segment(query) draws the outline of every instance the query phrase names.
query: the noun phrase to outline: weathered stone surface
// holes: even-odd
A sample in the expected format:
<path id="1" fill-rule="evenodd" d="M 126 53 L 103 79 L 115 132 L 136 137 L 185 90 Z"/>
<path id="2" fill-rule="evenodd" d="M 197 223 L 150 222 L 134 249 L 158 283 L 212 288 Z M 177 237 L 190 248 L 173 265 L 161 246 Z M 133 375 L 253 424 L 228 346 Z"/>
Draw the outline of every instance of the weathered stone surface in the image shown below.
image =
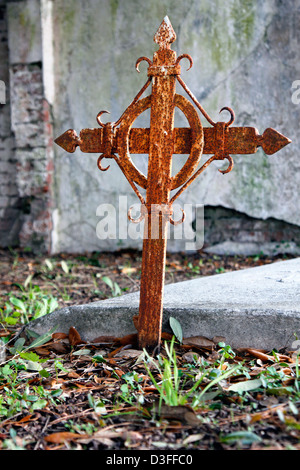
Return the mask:
<path id="1" fill-rule="evenodd" d="M 220 207 L 205 206 L 204 210 L 205 228 L 205 242 L 204 251 L 216 254 L 253 256 L 254 255 L 263 255 L 274 256 L 280 254 L 286 254 L 290 253 L 300 255 L 300 233 L 299 226 L 272 218 L 265 220 L 254 218 L 233 210 Z"/>
<path id="2" fill-rule="evenodd" d="M 10 98 L 9 106 L 10 114 L 10 132 L 13 137 L 13 157 L 14 169 L 12 169 L 15 185 L 11 185 L 10 180 L 4 181 L 4 187 L 3 196 L 13 196 L 16 201 L 13 207 L 15 216 L 13 222 L 14 233 L 17 228 L 17 241 L 23 246 L 30 247 L 38 251 L 50 251 L 52 220 L 51 200 L 52 196 L 53 147 L 51 113 L 51 108 L 45 97 L 43 64 L 48 61 L 43 56 L 43 45 L 44 34 L 42 28 L 42 6 L 48 1 L 32 0 L 24 0 L 17 2 L 7 2 L 6 9 L 9 52 L 7 59 L 7 68 L 9 72 Z M 0 240 L 1 245 L 9 245 L 9 240 Z M 12 210 L 4 209 L 5 214 L 11 214 Z"/>
<path id="3" fill-rule="evenodd" d="M 18 232 L 20 227 L 19 216 L 16 206 L 18 205 L 18 192 L 15 174 L 15 161 L 13 149 L 14 145 L 13 137 L 11 131 L 10 93 L 9 76 L 9 59 L 8 42 L 7 19 L 6 10 L 5 6 L 1 2 L 0 9 L 0 78 L 3 92 L 3 82 L 5 86 L 5 96 L 3 96 L 5 103 L 0 99 L 0 245 L 14 246 L 18 239 Z"/>
<path id="4" fill-rule="evenodd" d="M 169 330 L 169 317 L 173 316 L 180 322 L 184 337 L 201 335 L 206 337 L 223 336 L 232 347 L 253 347 L 267 349 L 286 347 L 296 349 L 298 343 L 294 343 L 299 336 L 300 330 L 300 258 L 229 273 L 215 275 L 165 286 L 163 330 Z M 72 306 L 58 310 L 29 324 L 29 329 L 41 334 L 57 326 L 57 331 L 68 333 L 70 327 L 75 326 L 83 340 L 90 341 L 101 335 L 122 336 L 136 332 L 132 320 L 133 315 L 137 315 L 139 307 L 139 292 L 107 300 L 83 305 Z"/>
<path id="5" fill-rule="evenodd" d="M 300 74 L 300 63 L 298 59 L 300 10 L 292 0 L 283 3 L 278 0 L 240 1 L 197 1 L 188 6 L 183 2 L 146 2 L 137 1 L 96 3 L 91 1 L 69 1 L 57 0 L 54 5 L 56 86 L 55 127 L 57 136 L 68 128 L 96 127 L 95 115 L 102 109 L 111 110 L 110 120 L 117 120 L 146 80 L 145 66 L 141 65 L 141 74 L 135 74 L 134 63 L 142 54 L 151 57 L 155 48 L 152 37 L 163 17 L 167 13 L 177 34 L 177 40 L 172 46 L 180 53 L 189 53 L 194 59 L 194 67 L 186 73 L 182 61 L 182 77 L 214 120 L 219 120 L 218 112 L 224 106 L 231 106 L 236 112 L 236 125 L 250 125 L 258 128 L 261 133 L 268 127 L 274 127 L 294 141 L 274 156 L 266 157 L 261 149 L 253 156 L 235 157 L 235 169 L 225 177 L 217 171 L 224 163 L 212 164 L 180 198 L 181 203 L 201 204 L 230 208 L 260 219 L 274 218 L 299 225 L 300 217 L 298 191 L 300 174 L 298 152 L 300 107 L 292 103 L 292 83 Z M 129 195 L 128 207 L 136 201 L 128 184 L 114 162 L 107 173 L 100 173 L 96 166 L 96 155 L 81 154 L 79 150 L 70 155 L 57 147 L 56 152 L 56 197 L 54 251 L 92 249 L 104 250 L 130 246 L 141 247 L 141 239 L 97 239 L 95 228 L 100 219 L 96 214 L 98 204 L 111 203 L 118 211 L 119 195 Z M 169 242 L 169 249 L 184 249 L 184 243 L 179 240 Z M 142 116 L 135 125 L 149 125 L 149 116 Z M 177 125 L 187 125 L 179 112 L 176 118 Z M 121 231 L 129 231 L 126 219 L 121 222 Z M 178 157 L 173 169 L 180 169 Z M 145 168 L 145 162 L 139 166 Z"/>
<path id="6" fill-rule="evenodd" d="M 16 63 L 22 64 L 38 62 L 42 62 L 41 34 L 40 11 L 40 0 L 26 0 L 28 1 L 8 2 L 8 7 L 9 28 L 10 32 L 9 37 L 9 43 L 11 63 L 18 64 Z"/>
<path id="7" fill-rule="evenodd" d="M 179 53 L 188 53 L 194 58 L 194 66 L 187 73 L 182 60 L 182 77 L 204 107 L 214 120 L 227 119 L 226 112 L 219 116 L 219 110 L 224 106 L 231 106 L 237 115 L 235 125 L 255 126 L 261 133 L 268 127 L 273 127 L 292 139 L 293 143 L 274 155 L 267 158 L 260 149 L 254 156 L 236 156 L 234 170 L 224 177 L 216 170 L 224 165 L 220 161 L 209 167 L 178 201 L 181 205 L 197 203 L 239 212 L 240 226 L 250 217 L 266 221 L 270 232 L 270 218 L 299 228 L 300 218 L 298 191 L 299 183 L 299 138 L 300 104 L 292 99 L 294 81 L 300 78 L 299 43 L 300 6 L 292 0 L 259 0 L 253 3 L 246 0 L 197 0 L 192 3 L 150 0 L 103 1 L 85 0 L 37 0 L 3 1 L 0 8 L 0 78 L 6 85 L 7 103 L 0 106 L 0 160 L 11 163 L 10 169 L 0 170 L 1 196 L 7 198 L 7 207 L 0 208 L 7 230 L 0 233 L 0 246 L 16 243 L 21 229 L 21 240 L 28 246 L 33 245 L 34 232 L 23 230 L 23 197 L 31 198 L 44 188 L 44 212 L 54 221 L 48 220 L 49 232 L 43 245 L 49 247 L 51 242 L 53 252 L 68 251 L 113 250 L 126 247 L 141 248 L 143 229 L 129 223 L 126 214 L 129 207 L 138 202 L 127 181 L 113 160 L 109 172 L 101 173 L 96 165 L 98 155 L 82 154 L 78 148 L 74 154 L 68 154 L 56 146 L 54 163 L 51 127 L 53 115 L 55 138 L 71 127 L 78 132 L 83 128 L 98 126 L 95 117 L 102 108 L 112 112 L 103 119 L 117 120 L 146 80 L 146 63 L 140 66 L 141 74 L 136 74 L 134 67 L 137 58 L 146 55 L 151 58 L 157 45 L 151 40 L 163 17 L 168 14 L 178 38 L 172 47 Z M 209 245 L 218 243 L 217 251 L 224 252 L 229 246 L 221 244 L 230 241 L 231 249 L 247 253 L 250 242 L 255 252 L 274 250 L 271 237 L 263 241 L 255 235 L 214 242 L 208 226 L 206 237 Z M 22 158 L 19 175 L 13 171 L 22 150 L 31 151 L 45 149 L 44 166 L 33 164 L 25 185 L 26 173 Z M 108 205 L 108 235 L 104 240 L 97 237 L 98 223 L 105 218 L 103 203 Z M 170 251 L 186 250 L 186 241 L 176 237 L 171 226 Z M 149 110 L 136 120 L 135 126 L 149 126 Z M 133 157 L 141 171 L 147 172 L 147 157 Z M 186 126 L 186 120 L 178 110 L 175 117 L 175 125 Z M 9 217 L 11 207 L 19 208 L 18 223 Z M 175 157 L 173 174 L 179 169 L 185 158 Z M 288 249 L 299 250 L 296 235 Z M 187 217 L 184 225 L 191 230 L 193 218 Z M 33 226 L 34 208 L 27 221 Z M 17 193 L 20 201 L 14 203 Z M 183 92 L 178 84 L 177 93 Z"/>

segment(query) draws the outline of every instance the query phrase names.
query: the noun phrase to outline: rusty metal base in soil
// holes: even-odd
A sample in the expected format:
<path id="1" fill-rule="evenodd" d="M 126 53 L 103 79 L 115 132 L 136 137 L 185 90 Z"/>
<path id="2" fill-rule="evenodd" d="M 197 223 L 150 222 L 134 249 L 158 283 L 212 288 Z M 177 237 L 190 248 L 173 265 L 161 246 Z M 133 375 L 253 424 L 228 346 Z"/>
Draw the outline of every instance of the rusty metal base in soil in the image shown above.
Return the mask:
<path id="1" fill-rule="evenodd" d="M 169 320 L 170 316 L 175 317 L 180 322 L 184 337 L 201 335 L 206 337 L 223 336 L 232 347 L 251 347 L 270 350 L 276 348 L 298 349 L 300 345 L 300 313 L 300 257 L 286 261 L 281 261 L 259 267 L 250 268 L 238 271 L 204 277 L 165 286 L 164 300 L 163 331 L 170 331 Z M 122 336 L 136 332 L 131 318 L 139 312 L 139 292 L 106 300 L 82 305 L 76 305 L 58 310 L 29 324 L 27 328 L 41 334 L 56 326 L 56 331 L 67 332 L 71 326 L 75 326 L 84 341 L 92 341 L 96 338 L 103 335 Z"/>

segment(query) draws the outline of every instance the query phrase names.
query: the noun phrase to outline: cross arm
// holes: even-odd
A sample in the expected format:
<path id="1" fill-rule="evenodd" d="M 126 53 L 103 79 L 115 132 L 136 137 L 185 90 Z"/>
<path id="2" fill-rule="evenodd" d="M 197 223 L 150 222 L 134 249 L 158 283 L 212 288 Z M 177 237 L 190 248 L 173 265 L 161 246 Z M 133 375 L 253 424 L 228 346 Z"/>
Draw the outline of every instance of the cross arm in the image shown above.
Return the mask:
<path id="1" fill-rule="evenodd" d="M 292 141 L 277 131 L 271 128 L 266 129 L 261 136 L 255 127 L 227 127 L 224 135 L 223 146 L 223 154 L 252 154 L 256 152 L 257 148 L 261 146 L 267 155 L 274 154 L 286 145 Z M 65 150 L 72 153 L 79 146 L 81 151 L 85 153 L 104 153 L 106 148 L 104 128 L 93 128 L 89 129 L 83 129 L 78 137 L 75 131 L 71 129 L 67 131 L 54 141 Z M 130 130 L 129 149 L 130 153 L 135 154 L 145 154 L 149 153 L 150 136 L 150 128 L 133 128 Z M 174 154 L 189 154 L 191 149 L 192 139 L 192 129 L 188 128 L 174 128 Z M 203 129 L 204 131 L 204 154 L 216 154 L 219 150 L 219 141 L 217 137 L 217 131 L 216 127 L 207 127 Z M 121 144 L 118 137 L 119 132 L 117 127 L 113 136 L 112 149 L 113 153 L 118 153 Z"/>

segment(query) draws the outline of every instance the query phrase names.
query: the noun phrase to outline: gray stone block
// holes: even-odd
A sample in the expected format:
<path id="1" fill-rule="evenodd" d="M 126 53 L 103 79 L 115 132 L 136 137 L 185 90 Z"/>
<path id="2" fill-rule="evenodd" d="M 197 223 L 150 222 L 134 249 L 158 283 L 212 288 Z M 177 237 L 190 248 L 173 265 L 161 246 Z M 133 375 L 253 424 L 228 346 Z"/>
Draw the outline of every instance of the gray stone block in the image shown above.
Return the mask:
<path id="1" fill-rule="evenodd" d="M 195 279 L 165 286 L 163 328 L 170 331 L 169 324 L 170 315 L 180 322 L 184 337 L 201 335 L 206 337 L 223 336 L 232 347 L 252 347 L 270 350 L 284 347 L 296 349 L 295 342 L 300 334 L 300 257 L 292 260 L 277 262 L 264 266 Z M 122 336 L 136 332 L 131 318 L 139 312 L 139 293 L 132 293 L 115 298 L 83 305 L 76 305 L 58 310 L 29 324 L 27 328 L 41 334 L 57 326 L 56 331 L 68 332 L 70 327 L 74 326 L 84 340 L 91 341 L 102 335 Z"/>
<path id="2" fill-rule="evenodd" d="M 12 2 L 7 4 L 8 12 L 9 38 L 10 64 L 22 63 L 30 63 L 42 61 L 41 34 L 40 5 L 39 0 L 26 0 L 28 1 Z"/>

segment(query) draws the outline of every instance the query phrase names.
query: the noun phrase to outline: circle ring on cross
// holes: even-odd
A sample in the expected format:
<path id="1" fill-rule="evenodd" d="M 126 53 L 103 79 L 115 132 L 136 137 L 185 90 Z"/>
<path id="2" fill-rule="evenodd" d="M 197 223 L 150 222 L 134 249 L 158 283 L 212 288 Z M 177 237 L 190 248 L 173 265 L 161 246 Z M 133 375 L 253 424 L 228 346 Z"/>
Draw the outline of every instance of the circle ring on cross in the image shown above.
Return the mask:
<path id="1" fill-rule="evenodd" d="M 171 190 L 178 188 L 187 181 L 199 164 L 202 155 L 204 144 L 204 134 L 202 125 L 196 110 L 190 102 L 186 98 L 181 95 L 175 94 L 174 104 L 181 110 L 188 120 L 191 130 L 191 144 L 190 155 L 181 169 L 175 176 L 171 178 Z M 118 149 L 119 158 L 129 177 L 138 185 L 145 189 L 147 188 L 147 177 L 136 167 L 131 159 L 129 142 L 130 132 L 133 123 L 139 115 L 151 107 L 151 95 L 137 101 L 133 106 L 131 106 L 127 111 L 123 117 L 119 127 L 118 138 L 119 142 Z"/>

